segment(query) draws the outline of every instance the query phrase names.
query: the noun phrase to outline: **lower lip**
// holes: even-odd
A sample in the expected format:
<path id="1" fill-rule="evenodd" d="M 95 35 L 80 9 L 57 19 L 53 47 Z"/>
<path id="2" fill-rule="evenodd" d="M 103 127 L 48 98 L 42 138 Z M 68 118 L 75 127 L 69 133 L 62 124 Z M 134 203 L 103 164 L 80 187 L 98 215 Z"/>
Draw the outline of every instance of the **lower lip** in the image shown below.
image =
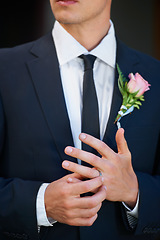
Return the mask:
<path id="1" fill-rule="evenodd" d="M 63 1 L 57 1 L 57 5 L 58 4 L 62 6 L 67 6 L 72 5 L 76 3 L 76 1 L 71 0 L 65 1 L 61 0 Z"/>

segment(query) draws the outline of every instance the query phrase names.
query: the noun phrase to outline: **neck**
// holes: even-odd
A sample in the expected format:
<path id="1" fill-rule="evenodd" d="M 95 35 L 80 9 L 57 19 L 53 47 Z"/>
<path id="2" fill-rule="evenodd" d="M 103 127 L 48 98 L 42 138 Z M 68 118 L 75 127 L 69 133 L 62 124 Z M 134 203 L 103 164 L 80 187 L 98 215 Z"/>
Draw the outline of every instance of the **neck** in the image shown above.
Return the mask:
<path id="1" fill-rule="evenodd" d="M 96 47 L 102 40 L 107 34 L 109 30 L 110 26 L 110 22 L 109 20 L 110 18 L 104 20 L 103 23 L 97 22 L 90 24 L 80 24 L 82 25 L 74 24 L 62 24 L 61 22 L 62 27 L 68 32 L 83 46 L 89 51 L 90 51 Z"/>

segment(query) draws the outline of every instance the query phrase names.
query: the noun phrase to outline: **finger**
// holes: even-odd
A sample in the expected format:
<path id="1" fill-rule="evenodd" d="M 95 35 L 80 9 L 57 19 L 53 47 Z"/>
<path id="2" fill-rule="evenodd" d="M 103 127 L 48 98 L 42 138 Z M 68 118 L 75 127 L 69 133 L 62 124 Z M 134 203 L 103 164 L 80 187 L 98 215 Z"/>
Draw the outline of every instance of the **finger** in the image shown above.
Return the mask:
<path id="1" fill-rule="evenodd" d="M 86 144 L 97 150 L 97 152 L 99 152 L 101 156 L 105 157 L 109 159 L 112 159 L 113 158 L 115 153 L 114 152 L 111 148 L 107 146 L 104 142 L 88 134 L 82 133 L 79 135 L 79 139 Z"/>
<path id="2" fill-rule="evenodd" d="M 104 180 L 102 176 L 99 176 L 99 177 L 91 179 L 91 180 L 82 181 L 77 183 L 74 183 L 70 185 L 70 190 L 72 194 L 72 196 L 75 196 L 86 193 L 91 192 L 95 189 L 101 186 L 102 186 Z"/>
<path id="3" fill-rule="evenodd" d="M 99 176 L 99 172 L 94 168 L 91 168 L 80 165 L 79 164 L 67 161 L 63 161 L 62 166 L 65 169 L 69 170 L 69 171 L 77 173 L 87 178 L 94 178 Z"/>
<path id="4" fill-rule="evenodd" d="M 83 150 L 78 149 L 73 147 L 67 147 L 66 146 L 65 151 L 66 154 L 75 158 L 81 159 L 81 160 L 86 162 L 98 169 L 101 169 L 102 163 L 103 161 L 104 160 L 99 157 L 91 153 L 87 152 Z"/>
<path id="5" fill-rule="evenodd" d="M 128 146 L 124 136 L 124 130 L 125 129 L 122 128 L 118 129 L 118 130 L 116 134 L 116 140 L 118 151 L 118 153 L 123 154 L 125 154 L 129 152 Z"/>
<path id="6" fill-rule="evenodd" d="M 100 209 L 102 204 L 97 205 L 96 207 L 89 209 L 85 208 L 87 209 L 82 209 L 78 208 L 74 209 L 71 211 L 69 211 L 68 216 L 68 218 L 78 218 L 76 217 L 81 218 L 90 218 L 96 215 L 97 213 Z"/>
<path id="7" fill-rule="evenodd" d="M 97 213 L 96 215 L 90 218 L 76 218 L 68 221 L 67 224 L 73 226 L 90 226 L 94 223 L 98 216 Z"/>
<path id="8" fill-rule="evenodd" d="M 81 175 L 77 173 L 73 173 L 66 175 L 64 178 L 67 182 L 71 182 L 72 180 L 67 181 L 69 180 L 67 179 L 77 179 L 77 183 L 79 180 L 79 182 L 85 179 L 84 178 L 82 175 Z"/>
<path id="9" fill-rule="evenodd" d="M 67 180 L 68 183 L 74 183 L 81 182 L 81 180 L 73 177 L 71 178 L 70 176 Z"/>
<path id="10" fill-rule="evenodd" d="M 84 208 L 90 209 L 94 208 L 104 201 L 106 198 L 107 191 L 105 186 L 101 186 L 98 191 L 94 195 L 90 196 L 86 196 L 81 198 L 77 198 L 77 201 L 75 202 L 77 206 L 78 207 L 83 209 Z"/>
<path id="11" fill-rule="evenodd" d="M 83 176 L 77 173 L 72 173 L 67 176 L 70 176 L 72 178 L 76 178 L 80 180 L 83 180 L 85 178 Z"/>

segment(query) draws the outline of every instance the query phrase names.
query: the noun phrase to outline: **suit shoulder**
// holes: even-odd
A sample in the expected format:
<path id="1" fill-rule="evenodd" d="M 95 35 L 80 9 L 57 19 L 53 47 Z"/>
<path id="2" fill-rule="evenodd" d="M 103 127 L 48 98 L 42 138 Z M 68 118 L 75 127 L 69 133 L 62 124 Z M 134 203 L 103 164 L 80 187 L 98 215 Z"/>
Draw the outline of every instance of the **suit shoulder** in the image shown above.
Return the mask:
<path id="1" fill-rule="evenodd" d="M 2 59 L 4 60 L 15 55 L 18 56 L 18 54 L 22 54 L 26 52 L 31 48 L 34 43 L 35 42 L 30 42 L 28 43 L 27 43 L 20 45 L 9 48 L 4 48 L 0 49 L 0 59 L 4 58 Z"/>
<path id="2" fill-rule="evenodd" d="M 117 61 L 123 73 L 127 78 L 128 74 L 132 72 L 133 74 L 138 73 L 147 81 L 151 84 L 151 90 L 149 96 L 151 97 L 150 101 L 152 101 L 157 102 L 156 98 L 159 94 L 160 86 L 159 88 L 160 78 L 159 72 L 160 66 L 160 61 L 146 54 L 131 48 L 125 45 L 125 44 L 118 40 L 117 43 L 118 61 Z"/>
<path id="3" fill-rule="evenodd" d="M 16 46 L 9 48 L 4 48 L 0 49 L 0 62 L 2 61 L 3 64 L 9 62 L 16 60 L 15 61 L 21 60 L 20 61 L 26 60 L 30 60 L 32 57 L 31 52 L 30 52 L 33 47 L 39 45 L 43 44 L 50 36 L 51 38 L 51 34 L 50 33 L 38 39 L 31 42 L 25 43 L 21 45 Z"/>
<path id="4" fill-rule="evenodd" d="M 152 66 L 151 67 L 155 66 L 160 67 L 160 61 L 157 59 L 151 56 L 136 50 L 132 49 L 138 57 L 141 62 L 149 67 L 148 65 Z M 151 64 L 153 65 L 150 65 Z"/>
<path id="5" fill-rule="evenodd" d="M 137 58 L 141 64 L 150 67 L 148 66 L 153 67 L 153 66 L 157 67 L 160 67 L 160 61 L 157 59 L 145 53 L 139 51 L 128 46 L 124 43 L 119 40 L 117 40 L 120 51 L 123 51 L 123 53 L 121 52 L 122 55 L 127 53 L 127 55 L 128 53 L 131 57 L 132 55 L 137 57 Z"/>

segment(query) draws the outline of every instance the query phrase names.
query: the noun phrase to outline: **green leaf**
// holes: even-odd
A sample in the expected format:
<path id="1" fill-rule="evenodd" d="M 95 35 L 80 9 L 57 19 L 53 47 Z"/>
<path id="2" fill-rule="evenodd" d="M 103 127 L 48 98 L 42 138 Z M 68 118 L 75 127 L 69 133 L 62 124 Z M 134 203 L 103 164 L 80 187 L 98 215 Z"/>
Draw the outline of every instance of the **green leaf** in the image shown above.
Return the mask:
<path id="1" fill-rule="evenodd" d="M 138 98 L 142 101 L 145 101 L 143 94 L 142 96 L 141 96 Z"/>
<path id="2" fill-rule="evenodd" d="M 139 101 L 137 101 L 134 103 L 141 106 L 143 104 Z"/>
<path id="3" fill-rule="evenodd" d="M 133 106 L 138 109 L 140 109 L 139 105 L 135 104 Z"/>
<path id="4" fill-rule="evenodd" d="M 117 68 L 119 76 L 118 81 L 118 86 L 120 91 L 123 96 L 124 92 L 126 92 L 126 91 L 125 87 L 126 89 L 126 84 L 127 80 L 124 76 L 121 70 L 120 69 L 118 64 L 117 63 Z"/>
<path id="5" fill-rule="evenodd" d="M 129 109 L 132 105 L 131 104 L 127 104 L 126 107 Z"/>

